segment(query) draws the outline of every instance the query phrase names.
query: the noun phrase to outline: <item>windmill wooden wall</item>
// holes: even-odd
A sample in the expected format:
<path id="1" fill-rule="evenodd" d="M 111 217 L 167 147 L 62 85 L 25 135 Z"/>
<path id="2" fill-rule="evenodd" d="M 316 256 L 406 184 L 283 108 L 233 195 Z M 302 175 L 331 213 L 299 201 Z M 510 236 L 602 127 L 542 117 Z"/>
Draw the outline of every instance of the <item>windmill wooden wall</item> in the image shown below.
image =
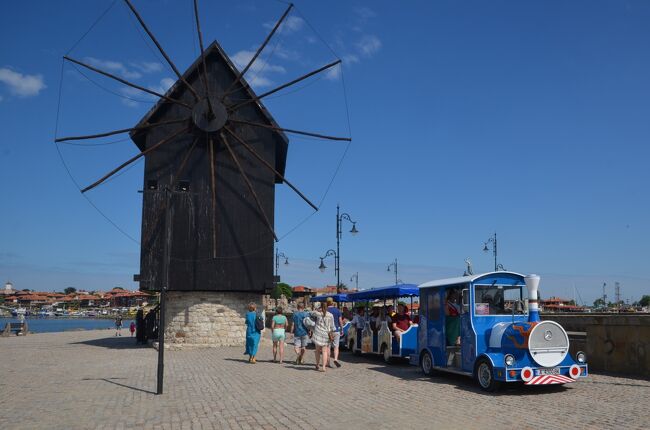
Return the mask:
<path id="1" fill-rule="evenodd" d="M 140 282 L 140 289 L 159 289 L 163 282 L 165 229 L 165 185 L 177 190 L 179 184 L 189 184 L 189 191 L 172 193 L 171 201 L 173 234 L 172 238 L 169 289 L 185 291 L 225 291 L 258 292 L 268 291 L 273 286 L 273 236 L 262 216 L 237 167 L 220 138 L 218 131 L 214 136 L 216 189 L 215 194 L 216 214 L 212 212 L 211 170 L 208 137 L 205 132 L 194 130 L 178 137 L 146 155 L 144 171 Z M 260 199 L 264 211 L 273 226 L 276 175 L 260 163 L 231 136 L 225 133 L 229 142 Z M 287 146 L 287 139 L 282 133 L 257 127 L 230 125 L 233 130 L 280 173 L 284 174 Z M 236 73 L 229 59 L 215 42 L 205 51 L 211 93 L 222 94 L 236 78 Z M 139 125 L 189 117 L 192 113 L 185 107 L 162 100 L 143 119 Z M 152 128 L 131 137 L 141 150 L 151 147 L 180 128 L 179 123 Z M 233 116 L 239 119 L 272 125 L 277 125 L 263 107 L 253 102 L 238 110 Z M 183 76 L 201 93 L 202 84 L 198 79 L 197 69 L 201 65 L 199 59 Z M 167 95 L 189 102 L 192 96 L 182 83 L 177 83 Z M 232 94 L 231 99 L 251 99 L 250 87 Z M 196 137 L 196 144 L 176 181 L 172 184 L 172 178 L 181 166 Z M 213 255 L 213 240 L 216 236 L 216 255 Z M 155 183 L 158 191 L 147 189 Z M 213 235 L 213 224 L 217 231 Z"/>

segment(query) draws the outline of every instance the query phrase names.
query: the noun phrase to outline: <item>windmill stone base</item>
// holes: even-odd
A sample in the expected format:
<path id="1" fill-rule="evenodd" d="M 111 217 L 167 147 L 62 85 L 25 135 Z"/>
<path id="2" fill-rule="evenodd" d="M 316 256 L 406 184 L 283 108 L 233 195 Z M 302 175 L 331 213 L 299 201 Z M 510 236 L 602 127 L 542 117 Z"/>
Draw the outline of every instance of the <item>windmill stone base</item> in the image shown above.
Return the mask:
<path id="1" fill-rule="evenodd" d="M 246 327 L 245 322 L 245 315 L 248 311 L 248 303 L 253 302 L 261 306 L 261 294 L 234 292 L 186 292 L 172 291 L 167 293 L 165 316 L 165 344 L 171 348 L 190 347 L 240 346 L 245 344 Z"/>

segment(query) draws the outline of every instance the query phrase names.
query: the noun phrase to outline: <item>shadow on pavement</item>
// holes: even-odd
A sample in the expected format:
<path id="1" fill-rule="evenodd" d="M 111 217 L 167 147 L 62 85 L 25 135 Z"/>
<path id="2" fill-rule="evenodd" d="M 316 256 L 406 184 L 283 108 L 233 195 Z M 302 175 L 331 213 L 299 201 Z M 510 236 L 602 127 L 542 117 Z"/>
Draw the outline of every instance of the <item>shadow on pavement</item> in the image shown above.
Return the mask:
<path id="1" fill-rule="evenodd" d="M 349 353 L 346 357 L 346 361 L 351 362 L 365 362 L 369 364 L 368 370 L 379 372 L 408 381 L 420 381 L 435 384 L 442 389 L 453 389 L 466 391 L 488 396 L 523 396 L 540 395 L 552 393 L 559 393 L 571 389 L 569 386 L 555 385 L 536 386 L 532 387 L 526 386 L 522 383 L 516 383 L 502 384 L 501 388 L 495 392 L 486 392 L 480 389 L 477 382 L 473 379 L 467 376 L 457 374 L 442 372 L 437 372 L 434 376 L 428 377 L 423 375 L 418 367 L 410 365 L 406 360 L 401 360 L 391 364 L 386 364 L 380 356 L 369 355 L 359 356 L 354 356 Z"/>
<path id="2" fill-rule="evenodd" d="M 107 338 L 94 339 L 83 341 L 69 343 L 72 345 L 87 345 L 91 346 L 115 349 L 129 349 L 149 347 L 146 345 L 136 344 L 135 338 L 127 337 L 105 337 Z"/>
<path id="3" fill-rule="evenodd" d="M 156 392 L 135 387 L 131 386 L 121 383 L 114 381 L 121 379 L 129 379 L 127 378 L 82 378 L 82 381 L 102 381 L 122 387 L 141 392 L 149 394 L 156 394 Z"/>

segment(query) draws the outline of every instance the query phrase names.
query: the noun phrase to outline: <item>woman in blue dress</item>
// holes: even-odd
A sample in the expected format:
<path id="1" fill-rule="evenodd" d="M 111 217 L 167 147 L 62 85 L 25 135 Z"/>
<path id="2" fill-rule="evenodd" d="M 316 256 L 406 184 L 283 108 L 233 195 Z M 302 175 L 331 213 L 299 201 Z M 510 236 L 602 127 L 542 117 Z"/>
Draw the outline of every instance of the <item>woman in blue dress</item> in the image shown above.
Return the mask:
<path id="1" fill-rule="evenodd" d="M 246 349 L 244 354 L 249 355 L 249 363 L 256 363 L 255 355 L 256 356 L 260 339 L 260 331 L 257 330 L 255 322 L 257 317 L 256 312 L 256 304 L 251 302 L 248 306 L 249 311 L 246 315 Z"/>

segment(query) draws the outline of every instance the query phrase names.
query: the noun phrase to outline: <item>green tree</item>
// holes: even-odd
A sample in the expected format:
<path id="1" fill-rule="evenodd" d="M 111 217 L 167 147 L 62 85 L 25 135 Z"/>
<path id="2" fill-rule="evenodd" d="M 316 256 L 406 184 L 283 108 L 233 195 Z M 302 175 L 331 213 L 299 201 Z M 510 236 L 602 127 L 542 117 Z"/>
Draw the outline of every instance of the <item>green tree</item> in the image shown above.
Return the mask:
<path id="1" fill-rule="evenodd" d="M 605 301 L 601 298 L 599 298 L 594 301 L 593 306 L 597 308 L 606 306 L 605 305 Z"/>
<path id="2" fill-rule="evenodd" d="M 64 294 L 68 295 L 71 294 L 75 293 L 77 291 L 76 288 L 72 287 L 68 287 L 64 289 Z"/>
<path id="3" fill-rule="evenodd" d="M 288 284 L 284 283 L 278 283 L 273 289 L 271 293 L 271 297 L 274 299 L 279 299 L 281 295 L 284 295 L 289 300 L 292 296 L 292 290 L 290 286 Z"/>
<path id="4" fill-rule="evenodd" d="M 342 282 L 339 285 L 339 290 L 342 291 L 348 291 L 348 288 L 346 284 Z"/>
<path id="5" fill-rule="evenodd" d="M 639 302 L 638 302 L 640 306 L 645 307 L 650 305 L 650 295 L 643 295 Z"/>

